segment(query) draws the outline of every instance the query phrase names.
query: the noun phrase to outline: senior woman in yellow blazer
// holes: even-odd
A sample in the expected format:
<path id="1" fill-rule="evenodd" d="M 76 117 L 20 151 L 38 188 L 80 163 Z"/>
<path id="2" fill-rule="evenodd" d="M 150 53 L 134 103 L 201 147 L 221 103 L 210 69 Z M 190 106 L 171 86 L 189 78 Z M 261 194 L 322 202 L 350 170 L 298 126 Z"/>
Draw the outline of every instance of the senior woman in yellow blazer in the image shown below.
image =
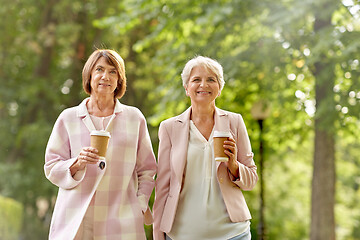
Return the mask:
<path id="1" fill-rule="evenodd" d="M 191 100 L 191 107 L 180 115 L 166 120 L 160 124 L 159 133 L 158 173 L 156 183 L 156 190 L 154 206 L 154 240 L 160 240 L 219 239 L 246 240 L 251 239 L 250 228 L 250 222 L 251 216 L 242 192 L 254 188 L 258 178 L 249 139 L 244 122 L 241 115 L 219 109 L 215 105 L 215 99 L 219 96 L 224 85 L 223 72 L 222 66 L 215 60 L 203 56 L 199 56 L 190 60 L 185 66 L 181 75 L 186 94 Z M 224 152 L 230 159 L 226 162 L 218 162 L 214 160 L 213 149 L 213 137 L 214 131 L 228 131 L 232 134 L 224 143 Z"/>

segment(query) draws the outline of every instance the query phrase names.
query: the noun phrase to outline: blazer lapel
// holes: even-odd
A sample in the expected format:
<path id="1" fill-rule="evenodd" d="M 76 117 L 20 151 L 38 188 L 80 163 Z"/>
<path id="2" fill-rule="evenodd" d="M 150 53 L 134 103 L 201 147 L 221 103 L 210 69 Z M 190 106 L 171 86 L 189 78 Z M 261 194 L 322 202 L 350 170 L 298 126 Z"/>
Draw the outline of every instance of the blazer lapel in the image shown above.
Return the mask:
<path id="1" fill-rule="evenodd" d="M 217 131 L 230 131 L 230 125 L 227 112 L 221 109 L 217 108 L 215 110 L 215 117 L 214 115 L 215 123 L 214 130 Z"/>
<path id="2" fill-rule="evenodd" d="M 186 164 L 188 146 L 189 136 L 189 126 L 190 120 L 191 106 L 183 113 L 176 118 L 174 123 L 172 127 L 172 139 L 174 146 L 179 146 L 172 149 L 175 151 L 173 151 L 171 159 L 174 173 L 175 171 L 176 178 L 181 185 Z"/>
<path id="3" fill-rule="evenodd" d="M 124 109 L 124 105 L 120 103 L 118 99 L 116 99 L 115 105 L 114 112 L 110 120 L 109 121 L 107 126 L 105 130 L 109 132 L 112 132 L 114 119 L 115 119 L 117 115 L 121 113 Z"/>
<path id="4" fill-rule="evenodd" d="M 90 98 L 85 98 L 80 104 L 77 109 L 77 116 L 81 118 L 83 122 L 89 131 L 90 132 L 94 130 L 96 130 L 94 125 L 91 119 L 87 109 L 86 104 L 89 99 Z"/>

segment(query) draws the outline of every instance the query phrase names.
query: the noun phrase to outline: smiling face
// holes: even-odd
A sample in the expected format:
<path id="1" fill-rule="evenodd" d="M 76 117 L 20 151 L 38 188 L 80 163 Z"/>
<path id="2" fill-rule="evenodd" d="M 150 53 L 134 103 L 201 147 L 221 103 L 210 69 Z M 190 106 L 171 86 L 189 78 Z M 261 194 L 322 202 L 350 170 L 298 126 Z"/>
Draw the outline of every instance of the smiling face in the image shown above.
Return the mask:
<path id="1" fill-rule="evenodd" d="M 119 79 L 119 75 L 115 66 L 112 65 L 107 62 L 106 58 L 102 57 L 100 57 L 98 61 L 96 63 L 91 72 L 91 78 L 90 82 L 91 90 L 91 94 L 95 94 L 99 95 L 100 94 L 111 95 L 113 96 Z"/>
<path id="2" fill-rule="evenodd" d="M 220 86 L 215 74 L 203 66 L 195 66 L 191 71 L 188 83 L 189 84 L 185 85 L 186 95 L 190 97 L 192 103 L 205 104 L 215 104 L 215 100 L 220 94 Z"/>

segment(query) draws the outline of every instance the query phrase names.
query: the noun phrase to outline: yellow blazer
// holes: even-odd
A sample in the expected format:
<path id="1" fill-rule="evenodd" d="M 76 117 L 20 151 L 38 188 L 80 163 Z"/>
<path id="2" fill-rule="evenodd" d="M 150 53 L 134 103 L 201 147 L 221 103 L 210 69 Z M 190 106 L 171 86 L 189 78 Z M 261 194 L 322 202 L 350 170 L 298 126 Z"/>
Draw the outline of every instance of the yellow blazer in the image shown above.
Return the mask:
<path id="1" fill-rule="evenodd" d="M 186 166 L 187 158 L 187 152 L 189 137 L 189 131 L 191 107 L 180 115 L 166 120 L 161 123 L 159 129 L 158 169 L 155 189 L 154 216 L 154 228 L 153 230 L 154 240 L 161 240 L 165 239 L 163 235 L 171 230 L 175 215 L 182 186 L 184 170 Z M 253 160 L 253 155 L 249 139 L 243 119 L 241 115 L 216 108 L 214 117 L 215 121 L 214 130 L 221 131 L 230 131 L 233 137 L 236 141 L 238 151 L 237 158 L 239 165 L 239 178 L 235 179 L 229 172 L 225 164 L 217 161 L 217 178 L 226 207 L 228 213 L 231 221 L 236 222 L 245 221 L 251 218 L 250 212 L 247 206 L 242 190 L 252 190 L 258 179 L 256 171 L 257 168 Z"/>

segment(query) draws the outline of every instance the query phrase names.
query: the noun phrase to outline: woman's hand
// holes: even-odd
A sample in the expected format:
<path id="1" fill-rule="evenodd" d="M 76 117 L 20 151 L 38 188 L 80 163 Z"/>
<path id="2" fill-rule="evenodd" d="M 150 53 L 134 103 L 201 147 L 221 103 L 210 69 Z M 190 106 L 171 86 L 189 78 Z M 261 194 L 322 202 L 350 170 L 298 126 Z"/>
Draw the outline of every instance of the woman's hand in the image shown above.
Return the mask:
<path id="1" fill-rule="evenodd" d="M 98 163 L 99 159 L 98 150 L 94 148 L 90 147 L 84 147 L 82 149 L 73 165 L 70 168 L 71 174 L 73 177 L 75 173 L 80 170 L 84 169 L 87 164 L 94 164 Z"/>
<path id="2" fill-rule="evenodd" d="M 228 138 L 228 140 L 224 141 L 224 146 L 223 144 L 224 149 L 224 153 L 229 157 L 229 161 L 225 163 L 228 168 L 233 176 L 236 178 L 240 177 L 239 176 L 239 168 L 237 160 L 237 149 L 235 140 L 232 138 Z"/>

